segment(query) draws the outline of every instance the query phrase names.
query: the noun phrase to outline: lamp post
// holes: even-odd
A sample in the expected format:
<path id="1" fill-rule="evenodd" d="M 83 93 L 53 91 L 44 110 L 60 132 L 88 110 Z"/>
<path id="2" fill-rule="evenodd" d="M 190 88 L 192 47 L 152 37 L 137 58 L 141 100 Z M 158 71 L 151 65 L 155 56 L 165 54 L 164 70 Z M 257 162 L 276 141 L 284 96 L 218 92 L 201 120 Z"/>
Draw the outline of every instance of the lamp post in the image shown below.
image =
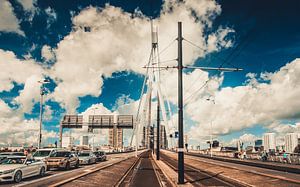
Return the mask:
<path id="1" fill-rule="evenodd" d="M 38 146 L 39 150 L 41 148 L 42 136 L 42 122 L 43 118 L 42 120 L 43 106 L 43 95 L 45 94 L 44 85 L 50 83 L 50 81 L 45 79 L 43 80 L 38 81 L 39 84 L 41 84 L 40 87 L 40 116 L 39 131 L 38 142 Z"/>
<path id="2" fill-rule="evenodd" d="M 210 128 L 210 157 L 214 156 L 212 154 L 212 144 L 213 140 L 211 139 L 213 139 L 212 134 L 213 136 L 212 131 L 212 121 L 211 119 Z M 210 98 L 205 99 L 208 101 L 210 101 L 214 104 L 215 104 L 215 100 Z"/>

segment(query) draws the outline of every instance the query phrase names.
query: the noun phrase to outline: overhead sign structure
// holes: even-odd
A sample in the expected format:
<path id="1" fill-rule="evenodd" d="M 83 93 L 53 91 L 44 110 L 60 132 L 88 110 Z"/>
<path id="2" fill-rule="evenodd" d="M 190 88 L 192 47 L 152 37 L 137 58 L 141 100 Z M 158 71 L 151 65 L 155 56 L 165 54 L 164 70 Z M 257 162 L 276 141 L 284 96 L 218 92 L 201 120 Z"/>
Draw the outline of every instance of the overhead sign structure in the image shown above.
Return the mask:
<path id="1" fill-rule="evenodd" d="M 63 118 L 62 122 L 61 123 L 62 128 L 82 128 L 83 124 L 83 116 L 79 115 L 65 115 Z"/>
<path id="2" fill-rule="evenodd" d="M 114 115 L 90 115 L 89 118 L 88 123 L 88 127 L 93 129 L 108 128 L 113 128 L 114 124 Z"/>
<path id="3" fill-rule="evenodd" d="M 133 115 L 118 115 L 117 120 L 117 127 L 120 128 L 131 128 L 129 129 L 133 128 Z"/>
<path id="4" fill-rule="evenodd" d="M 62 120 L 61 122 L 60 129 L 60 148 L 62 145 L 62 137 L 63 129 L 67 129 L 66 128 L 70 129 L 74 128 L 76 129 L 84 127 L 82 126 L 87 126 L 88 128 L 88 132 L 93 132 L 93 129 L 110 129 L 115 128 L 128 129 L 132 129 L 133 127 L 133 115 L 90 115 L 88 118 L 88 122 L 84 122 L 83 120 L 83 116 L 81 115 L 65 115 Z"/>

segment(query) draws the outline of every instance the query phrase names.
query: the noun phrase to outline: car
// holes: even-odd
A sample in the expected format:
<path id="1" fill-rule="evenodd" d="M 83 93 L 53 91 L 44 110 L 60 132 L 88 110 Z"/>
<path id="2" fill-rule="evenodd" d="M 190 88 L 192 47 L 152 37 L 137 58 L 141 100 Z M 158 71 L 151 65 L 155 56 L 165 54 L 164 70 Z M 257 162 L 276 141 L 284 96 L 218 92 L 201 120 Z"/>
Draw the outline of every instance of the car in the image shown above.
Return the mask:
<path id="1" fill-rule="evenodd" d="M 47 165 L 47 169 L 54 168 L 69 170 L 71 167 L 78 168 L 79 166 L 79 159 L 77 155 L 69 151 L 65 150 L 66 151 L 60 150 L 52 153 L 49 157 L 45 158 L 45 162 Z"/>
<path id="2" fill-rule="evenodd" d="M 46 164 L 42 161 L 33 159 L 31 158 L 27 158 L 24 156 L 8 156 L 0 162 L 0 182 L 9 181 L 21 182 L 22 179 L 30 177 L 39 175 L 41 177 L 45 175 L 47 168 Z"/>
<path id="3" fill-rule="evenodd" d="M 43 160 L 48 157 L 58 149 L 54 148 L 47 148 L 45 149 L 39 149 L 33 154 L 33 158 L 39 160 Z"/>
<path id="4" fill-rule="evenodd" d="M 86 164 L 91 164 L 96 163 L 96 155 L 91 151 L 82 151 L 78 153 L 79 161 L 79 162 L 81 165 Z"/>
<path id="5" fill-rule="evenodd" d="M 9 156 L 24 156 L 26 155 L 22 152 L 4 152 L 0 153 L 0 161 L 8 157 Z"/>
<path id="6" fill-rule="evenodd" d="M 106 154 L 104 151 L 94 151 L 96 152 L 92 152 L 95 154 L 96 158 L 97 163 L 98 162 L 101 161 L 105 161 L 107 159 Z"/>

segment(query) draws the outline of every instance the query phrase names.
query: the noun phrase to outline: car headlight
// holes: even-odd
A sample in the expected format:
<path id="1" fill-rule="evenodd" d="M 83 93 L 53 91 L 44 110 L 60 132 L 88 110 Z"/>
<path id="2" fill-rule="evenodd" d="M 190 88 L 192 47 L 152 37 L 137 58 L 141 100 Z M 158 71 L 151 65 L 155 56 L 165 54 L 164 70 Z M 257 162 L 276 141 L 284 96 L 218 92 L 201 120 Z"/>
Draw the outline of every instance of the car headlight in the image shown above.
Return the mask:
<path id="1" fill-rule="evenodd" d="M 14 169 L 10 169 L 12 170 L 7 170 L 2 172 L 2 174 L 7 174 L 12 173 L 16 170 Z"/>

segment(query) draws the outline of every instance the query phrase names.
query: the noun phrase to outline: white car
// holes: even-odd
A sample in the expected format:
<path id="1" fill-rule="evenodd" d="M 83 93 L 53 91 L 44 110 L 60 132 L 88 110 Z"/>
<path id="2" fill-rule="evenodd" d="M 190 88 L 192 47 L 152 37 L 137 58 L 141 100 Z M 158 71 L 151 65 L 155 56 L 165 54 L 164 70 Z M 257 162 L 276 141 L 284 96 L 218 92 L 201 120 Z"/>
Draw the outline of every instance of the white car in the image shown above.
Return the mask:
<path id="1" fill-rule="evenodd" d="M 81 165 L 84 164 L 92 164 L 96 163 L 96 159 L 97 159 L 96 155 L 91 151 L 83 151 L 78 153 L 79 162 Z"/>
<path id="2" fill-rule="evenodd" d="M 53 148 L 47 148 L 45 149 L 39 149 L 33 154 L 33 158 L 37 160 L 43 160 L 48 157 L 52 154 L 57 150 L 59 149 Z"/>
<path id="3" fill-rule="evenodd" d="M 24 178 L 26 178 L 38 175 L 43 176 L 45 175 L 47 167 L 45 163 L 42 161 L 40 161 L 32 159 L 28 159 L 27 160 L 25 156 L 9 156 L 0 162 L 0 181 L 12 181 L 19 182 Z"/>

